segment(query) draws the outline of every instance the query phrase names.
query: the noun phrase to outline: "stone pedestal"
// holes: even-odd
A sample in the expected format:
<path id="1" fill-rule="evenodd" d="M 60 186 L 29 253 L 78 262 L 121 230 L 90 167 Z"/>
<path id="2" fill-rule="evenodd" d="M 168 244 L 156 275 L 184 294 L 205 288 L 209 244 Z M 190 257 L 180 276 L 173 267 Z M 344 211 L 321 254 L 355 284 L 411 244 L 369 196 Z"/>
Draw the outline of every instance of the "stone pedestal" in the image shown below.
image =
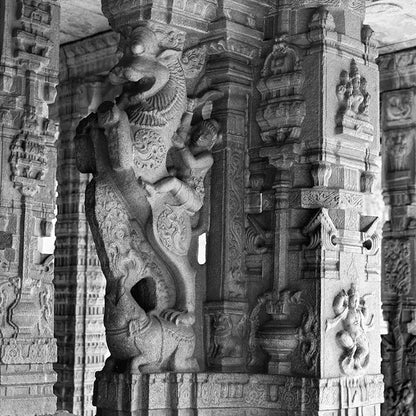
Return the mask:
<path id="1" fill-rule="evenodd" d="M 369 415 L 378 415 L 379 404 L 383 399 L 383 385 L 382 376 L 368 376 L 348 379 L 344 377 L 318 380 L 296 377 L 260 374 L 232 373 L 162 373 L 143 375 L 119 374 L 106 375 L 102 372 L 97 374 L 94 403 L 97 407 L 97 416 L 167 416 L 175 414 L 186 416 L 198 414 L 206 416 L 247 414 L 266 415 L 285 415 L 289 414 L 304 415 L 328 414 Z"/>

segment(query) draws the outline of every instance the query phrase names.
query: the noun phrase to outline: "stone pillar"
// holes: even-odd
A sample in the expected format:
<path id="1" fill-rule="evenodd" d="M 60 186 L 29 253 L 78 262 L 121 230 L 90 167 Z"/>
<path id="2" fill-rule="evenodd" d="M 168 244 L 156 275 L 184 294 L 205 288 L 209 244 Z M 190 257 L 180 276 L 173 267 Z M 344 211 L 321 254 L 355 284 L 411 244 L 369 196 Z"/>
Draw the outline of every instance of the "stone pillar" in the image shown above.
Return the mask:
<path id="1" fill-rule="evenodd" d="M 247 273 L 245 260 L 246 238 L 246 225 L 244 199 L 246 183 L 246 172 L 252 110 L 252 94 L 254 86 L 252 69 L 258 58 L 261 49 L 263 17 L 266 11 L 266 2 L 241 1 L 223 1 L 217 12 L 217 20 L 212 23 L 207 45 L 210 54 L 205 74 L 213 87 L 224 92 L 223 99 L 215 105 L 213 114 L 220 122 L 223 132 L 223 141 L 214 154 L 215 160 L 211 176 L 211 214 L 207 253 L 207 289 L 205 309 L 206 353 L 208 368 L 223 371 L 241 371 L 246 369 L 249 301 Z"/>
<path id="2" fill-rule="evenodd" d="M 260 353 L 266 351 L 267 373 L 281 376 L 311 377 L 311 385 L 300 393 L 315 404 L 293 403 L 292 411 L 301 410 L 304 405 L 307 412 L 339 412 L 348 410 L 348 414 L 379 414 L 379 406 L 383 399 L 383 385 L 380 370 L 380 329 L 382 321 L 380 307 L 380 244 L 379 215 L 375 186 L 380 177 L 378 129 L 378 69 L 374 61 L 376 55 L 370 28 L 363 25 L 365 1 L 328 2 L 296 0 L 280 2 L 266 20 L 265 37 L 267 44 L 257 86 L 261 96 L 256 117 L 262 135 L 256 157 L 266 159 L 275 168 L 272 182 L 250 190 L 250 213 L 257 214 L 257 220 L 264 223 L 271 212 L 265 209 L 264 200 L 270 200 L 270 188 L 274 189 L 274 272 L 269 290 L 260 296 L 250 315 L 252 327 L 250 349 L 254 369 L 262 362 Z"/>
<path id="3" fill-rule="evenodd" d="M 52 414 L 56 409 L 56 398 L 53 394 L 53 385 L 56 379 L 52 366 L 56 359 L 56 342 L 53 331 L 54 313 L 53 308 L 54 290 L 53 225 L 55 205 L 56 136 L 57 128 L 55 121 L 49 119 L 48 105 L 55 100 L 58 71 L 59 39 L 59 6 L 57 1 L 4 0 L 0 5 L 1 27 L 1 46 L 0 79 L 2 102 L 0 112 L 2 144 L 0 221 L 1 226 L 0 321 L 0 414 L 7 416 Z"/>
<path id="4" fill-rule="evenodd" d="M 414 58 L 416 54 L 414 49 L 380 56 L 380 62 L 382 117 L 382 128 L 384 189 L 384 200 L 389 209 L 389 217 L 384 226 L 383 235 L 383 284 L 382 289 L 383 309 L 389 324 L 388 334 L 383 337 L 382 350 L 383 363 L 382 367 L 386 385 L 386 401 L 383 407 L 383 414 L 388 415 L 413 411 L 415 404 L 413 399 L 416 382 L 416 373 L 414 369 L 416 358 L 413 349 L 416 333 L 415 322 L 416 316 L 415 302 L 416 290 L 414 276 L 416 269 L 416 260 L 414 255 L 416 238 L 416 212 L 415 208 L 416 198 L 415 146 L 416 134 L 416 82 Z"/>
<path id="5" fill-rule="evenodd" d="M 92 404 L 93 386 L 96 372 L 102 369 L 108 353 L 105 338 L 105 329 L 103 324 L 105 283 L 89 227 L 85 217 L 85 188 L 90 178 L 88 174 L 80 173 L 75 165 L 75 148 L 74 143 L 75 129 L 81 119 L 96 109 L 103 100 L 104 95 L 111 97 L 112 91 L 105 83 L 106 73 L 116 61 L 115 54 L 118 38 L 116 34 L 111 32 L 66 45 L 61 47 L 60 68 L 61 70 L 57 101 L 60 125 L 60 135 L 57 143 L 59 168 L 57 172 L 58 192 L 58 210 L 56 227 L 55 274 L 55 331 L 58 347 L 58 361 L 55 367 L 58 377 L 54 392 L 58 397 L 58 408 L 68 410 L 79 416 L 91 416 L 96 413 Z"/>

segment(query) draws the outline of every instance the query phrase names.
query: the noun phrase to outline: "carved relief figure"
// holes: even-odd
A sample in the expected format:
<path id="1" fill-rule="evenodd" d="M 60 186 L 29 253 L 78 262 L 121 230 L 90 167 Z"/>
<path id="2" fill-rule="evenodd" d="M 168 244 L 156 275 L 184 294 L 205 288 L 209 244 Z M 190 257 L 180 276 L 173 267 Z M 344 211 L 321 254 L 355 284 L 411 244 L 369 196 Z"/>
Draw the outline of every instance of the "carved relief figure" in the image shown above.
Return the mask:
<path id="1" fill-rule="evenodd" d="M 209 354 L 211 358 L 230 357 L 241 357 L 243 353 L 241 340 L 245 336 L 247 328 L 247 316 L 244 314 L 235 326 L 230 315 L 224 314 L 218 314 L 213 319 L 213 328 L 211 344 Z"/>
<path id="2" fill-rule="evenodd" d="M 195 340 L 193 329 L 195 301 L 195 273 L 187 257 L 192 233 L 191 216 L 201 208 L 204 195 L 203 180 L 213 161 L 209 151 L 218 137 L 218 124 L 212 120 L 204 121 L 190 134 L 193 110 L 205 100 L 188 101 L 186 94 L 186 78 L 180 60 L 183 41 L 178 33 L 166 33 L 158 27 L 140 26 L 125 33 L 120 45 L 125 55 L 110 73 L 110 81 L 123 86 L 123 92 L 115 102 L 104 102 L 98 109 L 97 114 L 92 114 L 82 121 L 77 130 L 77 165 L 82 172 L 91 172 L 93 177 L 86 190 L 86 214 L 91 228 L 103 271 L 107 280 L 104 324 L 111 356 L 105 366 L 109 370 L 122 361 L 129 361 L 132 372 L 171 371 L 195 371 L 198 367 L 193 355 Z M 174 168 L 168 173 L 167 162 L 174 159 Z M 175 147 L 183 149 L 178 151 L 182 159 L 174 157 Z"/>
<path id="3" fill-rule="evenodd" d="M 366 303 L 366 299 L 372 295 L 368 294 L 360 297 L 355 285 L 353 283 L 347 293 L 343 289 L 335 298 L 333 304 L 333 309 L 336 317 L 327 320 L 326 330 L 328 331 L 342 321 L 343 329 L 336 334 L 337 341 L 344 351 L 339 362 L 343 373 L 348 375 L 360 373 L 368 366 L 370 350 L 369 349 L 369 342 L 366 333 L 373 325 L 373 314 L 369 319 L 368 309 Z M 366 322 L 370 319 L 369 323 Z"/>
<path id="4" fill-rule="evenodd" d="M 51 327 L 51 318 L 53 314 L 53 298 L 52 291 L 50 286 L 46 286 L 43 290 L 40 291 L 39 296 L 40 310 L 41 316 L 39 326 L 39 332 L 45 332 L 48 336 L 53 334 Z"/>
<path id="5" fill-rule="evenodd" d="M 361 76 L 358 70 L 355 60 L 352 60 L 351 65 L 350 72 L 343 70 L 340 75 L 340 82 L 336 88 L 336 93 L 338 100 L 344 107 L 344 111 L 347 113 L 357 114 L 364 113 L 364 109 L 368 108 L 368 103 L 370 96 L 367 90 L 367 81 L 363 78 Z M 366 103 L 362 106 L 365 99 Z"/>
<path id="6" fill-rule="evenodd" d="M 267 57 L 264 64 L 261 74 L 263 77 L 291 72 L 300 69 L 300 65 L 299 58 L 295 50 L 287 44 L 287 34 L 275 39 L 275 43 L 273 46 L 272 51 Z"/>
<path id="7" fill-rule="evenodd" d="M 364 139 L 368 141 L 373 141 L 374 129 L 369 119 L 369 108 L 371 100 L 371 95 L 368 90 L 368 85 L 367 81 L 360 73 L 356 62 L 353 58 L 351 62 L 349 71 L 345 70 L 341 71 L 339 81 L 335 91 L 339 103 L 339 107 L 336 118 L 338 127 L 341 127 L 341 132 L 358 134 Z"/>
<path id="8" fill-rule="evenodd" d="M 210 151 L 212 148 L 221 137 L 219 133 L 219 124 L 214 120 L 203 120 L 191 136 L 190 131 L 190 117 L 186 118 L 185 125 L 177 135 L 174 144 L 179 154 L 182 163 L 175 172 L 177 176 L 172 176 L 164 178 L 154 184 L 146 183 L 145 187 L 151 197 L 157 193 L 165 193 L 169 192 L 173 195 L 180 205 L 189 215 L 193 215 L 202 208 L 205 193 L 204 188 L 204 180 L 207 173 L 213 163 L 213 158 Z"/>

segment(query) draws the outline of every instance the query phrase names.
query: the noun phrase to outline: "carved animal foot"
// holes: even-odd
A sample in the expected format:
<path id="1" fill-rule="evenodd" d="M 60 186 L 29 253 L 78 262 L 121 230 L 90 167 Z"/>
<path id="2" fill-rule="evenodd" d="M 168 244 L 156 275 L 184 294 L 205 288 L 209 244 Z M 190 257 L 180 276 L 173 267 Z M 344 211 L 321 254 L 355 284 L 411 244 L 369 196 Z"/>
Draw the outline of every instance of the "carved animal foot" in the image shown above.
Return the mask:
<path id="1" fill-rule="evenodd" d="M 143 374 L 160 371 L 160 368 L 156 365 L 149 364 L 148 361 L 144 355 L 140 355 L 140 356 L 132 358 L 130 365 L 130 370 L 131 374 Z"/>
<path id="2" fill-rule="evenodd" d="M 161 317 L 177 325 L 181 325 L 190 326 L 194 324 L 195 322 L 195 314 L 191 312 L 186 312 L 176 311 L 178 310 L 167 309 L 161 313 Z"/>
<path id="3" fill-rule="evenodd" d="M 114 371 L 116 367 L 116 360 L 111 356 L 106 359 L 104 367 L 102 371 L 110 373 Z"/>

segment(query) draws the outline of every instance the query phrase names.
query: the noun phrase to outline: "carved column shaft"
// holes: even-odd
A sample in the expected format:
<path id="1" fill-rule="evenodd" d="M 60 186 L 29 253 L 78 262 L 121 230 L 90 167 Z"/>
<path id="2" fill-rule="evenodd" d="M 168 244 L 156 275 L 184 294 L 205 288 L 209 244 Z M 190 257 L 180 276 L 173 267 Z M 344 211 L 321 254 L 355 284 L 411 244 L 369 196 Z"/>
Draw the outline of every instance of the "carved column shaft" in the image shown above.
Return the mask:
<path id="1" fill-rule="evenodd" d="M 5 0 L 0 6 L 0 14 L 3 19 L 1 32 L 0 83 L 2 100 L 0 114 L 2 142 L 0 220 L 1 226 L 0 325 L 0 392 L 1 412 L 6 415 L 40 415 L 53 413 L 56 409 L 56 399 L 52 392 L 56 378 L 52 365 L 56 360 L 56 341 L 53 336 L 54 324 L 53 302 L 54 290 L 52 281 L 54 276 L 53 241 L 53 226 L 55 203 L 55 183 L 56 153 L 55 146 L 56 126 L 54 121 L 49 119 L 48 105 L 55 100 L 58 69 L 59 41 L 59 4 L 54 0 L 40 2 Z"/>
<path id="2" fill-rule="evenodd" d="M 378 212 L 372 184 L 379 179 L 378 106 L 378 76 L 373 43 L 361 35 L 364 13 L 364 1 L 327 2 L 325 1 L 282 1 L 267 19 L 265 35 L 269 42 L 257 87 L 261 95 L 256 117 L 259 124 L 263 144 L 257 153 L 275 167 L 274 191 L 275 203 L 274 279 L 269 291 L 261 295 L 251 315 L 254 325 L 260 316 L 256 308 L 268 313 L 258 324 L 256 341 L 268 354 L 268 373 L 311 376 L 320 380 L 318 410 L 335 411 L 344 405 L 335 397 L 350 393 L 350 380 L 357 380 L 362 394 L 350 411 L 360 414 L 362 410 L 378 413 L 383 396 L 380 369 L 380 277 Z M 255 354 L 254 364 L 259 362 L 261 356 Z M 265 221 L 266 213 L 260 210 L 259 214 Z"/>
<path id="3" fill-rule="evenodd" d="M 208 51 L 211 55 L 207 63 L 206 74 L 213 87 L 224 92 L 224 97 L 214 108 L 213 116 L 220 120 L 223 131 L 223 141 L 214 155 L 215 159 L 211 179 L 211 216 L 207 254 L 207 279 L 206 330 L 207 361 L 209 368 L 224 371 L 241 371 L 247 365 L 247 348 L 246 339 L 248 332 L 248 285 L 245 258 L 246 221 L 244 201 L 246 182 L 246 164 L 250 127 L 253 84 L 252 75 L 252 65 L 260 50 L 261 32 L 259 31 L 266 8 L 265 3 L 225 1 L 217 11 L 219 19 L 212 26 L 208 44 Z"/>

